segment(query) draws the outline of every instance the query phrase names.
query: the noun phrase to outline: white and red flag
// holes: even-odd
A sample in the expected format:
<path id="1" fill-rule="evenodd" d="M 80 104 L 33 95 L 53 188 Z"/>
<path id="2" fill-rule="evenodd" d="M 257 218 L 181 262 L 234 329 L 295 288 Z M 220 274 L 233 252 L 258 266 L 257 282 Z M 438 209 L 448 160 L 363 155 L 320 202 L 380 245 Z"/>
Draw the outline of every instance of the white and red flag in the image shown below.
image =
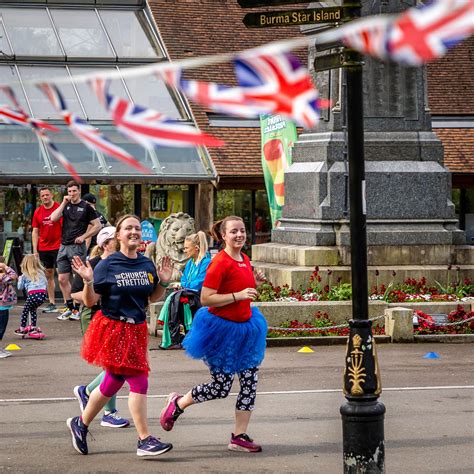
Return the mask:
<path id="1" fill-rule="evenodd" d="M 68 110 L 66 102 L 58 88 L 52 84 L 44 83 L 37 86 L 48 98 L 56 110 L 60 112 L 70 131 L 74 135 L 91 150 L 101 152 L 119 160 L 143 173 L 150 173 L 150 170 L 143 165 L 130 154 L 120 147 L 116 145 L 108 139 L 97 129 Z"/>
<path id="2" fill-rule="evenodd" d="M 80 184 L 82 180 L 75 168 L 72 164 L 56 146 L 45 133 L 44 129 L 58 133 L 59 129 L 45 122 L 30 117 L 24 110 L 19 103 L 13 90 L 10 86 L 0 86 L 0 89 L 8 96 L 14 107 L 13 109 L 6 106 L 0 106 L 0 119 L 10 123 L 17 124 L 30 129 L 35 133 L 39 140 L 43 142 L 49 152 L 56 160 L 60 162 L 67 171 Z"/>
<path id="3" fill-rule="evenodd" d="M 343 42 L 348 46 L 362 53 L 374 56 L 383 59 L 388 59 L 414 66 L 420 65 L 443 56 L 448 49 L 474 33 L 474 0 L 437 0 L 429 4 L 411 8 L 397 16 L 372 16 L 346 24 L 340 29 L 343 37 Z"/>
<path id="4" fill-rule="evenodd" d="M 202 132 L 195 127 L 172 120 L 165 115 L 152 109 L 132 104 L 128 100 L 109 94 L 107 81 L 100 79 L 93 82 L 92 86 L 102 104 L 105 104 L 117 129 L 128 138 L 148 149 L 152 149 L 156 146 L 190 147 L 201 146 L 222 146 L 224 142 Z"/>

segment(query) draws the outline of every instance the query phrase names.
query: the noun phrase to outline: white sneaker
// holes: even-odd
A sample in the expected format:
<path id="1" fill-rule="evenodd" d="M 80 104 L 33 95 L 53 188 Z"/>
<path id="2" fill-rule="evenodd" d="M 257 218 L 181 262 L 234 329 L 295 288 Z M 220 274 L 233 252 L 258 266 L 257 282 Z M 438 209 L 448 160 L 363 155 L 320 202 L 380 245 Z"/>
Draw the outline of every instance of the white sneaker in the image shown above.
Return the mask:
<path id="1" fill-rule="evenodd" d="M 3 349 L 0 349 L 0 358 L 6 358 L 11 356 L 12 354 L 10 352 Z"/>
<path id="2" fill-rule="evenodd" d="M 65 311 L 58 316 L 57 317 L 58 320 L 68 320 L 72 314 L 72 310 L 66 309 L 66 311 Z"/>
<path id="3" fill-rule="evenodd" d="M 69 320 L 79 321 L 80 319 L 80 314 L 78 310 L 72 310 L 72 311 L 69 317 Z"/>

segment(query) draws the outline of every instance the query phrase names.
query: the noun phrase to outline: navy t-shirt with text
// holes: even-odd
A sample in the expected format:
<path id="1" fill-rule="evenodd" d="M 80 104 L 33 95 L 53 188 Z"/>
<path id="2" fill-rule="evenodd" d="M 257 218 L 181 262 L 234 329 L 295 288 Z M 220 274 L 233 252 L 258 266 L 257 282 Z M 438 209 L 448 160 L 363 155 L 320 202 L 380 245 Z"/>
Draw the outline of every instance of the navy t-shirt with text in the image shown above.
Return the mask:
<path id="1" fill-rule="evenodd" d="M 119 251 L 102 260 L 94 269 L 94 291 L 101 296 L 102 313 L 112 319 L 121 320 L 137 324 L 144 322 L 146 318 L 145 310 L 148 304 L 148 298 L 155 288 L 159 281 L 154 264 L 150 259 L 140 254 L 135 258 L 128 258 Z"/>

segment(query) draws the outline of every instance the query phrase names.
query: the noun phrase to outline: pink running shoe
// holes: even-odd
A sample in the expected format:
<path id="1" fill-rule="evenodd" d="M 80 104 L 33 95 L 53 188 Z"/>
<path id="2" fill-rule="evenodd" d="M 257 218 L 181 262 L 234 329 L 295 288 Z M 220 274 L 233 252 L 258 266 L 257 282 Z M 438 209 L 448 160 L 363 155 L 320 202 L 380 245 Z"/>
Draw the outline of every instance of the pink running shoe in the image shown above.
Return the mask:
<path id="1" fill-rule="evenodd" d="M 15 335 L 17 335 L 23 338 L 26 336 L 31 328 L 30 326 L 25 327 L 21 327 L 21 325 L 18 329 L 14 330 Z"/>
<path id="2" fill-rule="evenodd" d="M 228 446 L 228 450 L 234 451 L 254 453 L 262 451 L 262 447 L 254 442 L 245 432 L 236 436 L 232 433 L 230 442 Z"/>
<path id="3" fill-rule="evenodd" d="M 38 327 L 31 327 L 30 331 L 27 333 L 26 337 L 29 338 L 40 340 L 41 340 L 45 338 L 45 334 L 40 331 L 42 330 Z"/>
<path id="4" fill-rule="evenodd" d="M 161 413 L 160 418 L 160 423 L 163 429 L 167 431 L 171 431 L 178 417 L 185 411 L 180 409 L 177 405 L 177 401 L 183 396 L 176 392 L 172 392 L 169 396 L 166 404 Z"/>

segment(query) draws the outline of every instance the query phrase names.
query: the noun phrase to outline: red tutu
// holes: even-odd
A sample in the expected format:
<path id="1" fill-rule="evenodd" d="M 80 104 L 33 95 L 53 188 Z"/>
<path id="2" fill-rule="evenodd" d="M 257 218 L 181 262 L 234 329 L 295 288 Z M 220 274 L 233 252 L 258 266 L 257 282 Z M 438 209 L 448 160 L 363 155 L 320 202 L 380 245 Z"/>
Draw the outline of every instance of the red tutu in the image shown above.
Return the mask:
<path id="1" fill-rule="evenodd" d="M 94 316 L 84 336 L 81 351 L 81 355 L 88 363 L 99 366 L 115 374 L 126 375 L 139 375 L 144 373 L 148 374 L 150 370 L 148 362 L 148 331 L 146 322 L 139 324 L 133 324 L 117 320 L 110 319 L 103 315 L 102 311 L 98 311 Z"/>

